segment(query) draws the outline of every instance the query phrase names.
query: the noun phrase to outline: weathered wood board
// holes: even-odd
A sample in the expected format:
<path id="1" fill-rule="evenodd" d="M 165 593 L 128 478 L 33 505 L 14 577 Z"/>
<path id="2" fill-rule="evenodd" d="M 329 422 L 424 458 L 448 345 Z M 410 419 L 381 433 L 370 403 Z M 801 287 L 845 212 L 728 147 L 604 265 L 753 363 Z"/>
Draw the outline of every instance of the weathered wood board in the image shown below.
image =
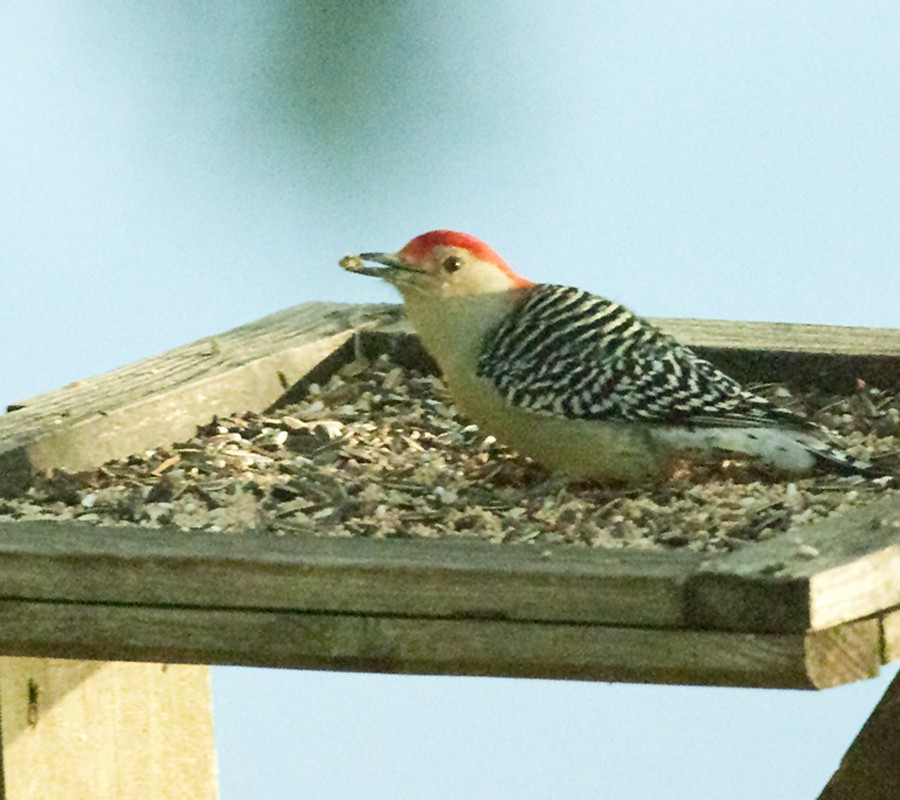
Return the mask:
<path id="1" fill-rule="evenodd" d="M 210 421 L 213 416 L 266 408 L 352 338 L 354 332 L 375 324 L 386 326 L 399 315 L 396 310 L 337 304 L 320 303 L 287 310 L 233 330 L 19 403 L 10 404 L 11 411 L 0 418 L 0 495 L 20 487 L 36 469 L 63 468 L 73 471 L 91 468 L 105 462 L 190 437 L 198 425 Z"/>
<path id="2" fill-rule="evenodd" d="M 755 634 L 535 622 L 322 614 L 284 611 L 71 604 L 0 601 L 0 651 L 55 656 L 61 652 L 82 659 L 121 659 L 412 674 L 541 678 L 809 689 L 823 689 L 879 675 L 881 626 L 876 618 L 803 635 Z"/>
<path id="3" fill-rule="evenodd" d="M 900 605 L 900 496 L 889 495 L 842 515 L 824 519 L 786 536 L 780 536 L 707 562 L 691 583 L 690 609 L 687 615 L 693 626 L 741 630 L 789 632 L 822 629 Z"/>
<path id="4" fill-rule="evenodd" d="M 208 672 L 192 666 L 0 657 L 0 705 L 2 712 L 3 800 L 77 800 L 81 798 L 116 798 L 120 800 L 180 800 L 184 798 L 215 800 L 218 796 Z"/>
<path id="5" fill-rule="evenodd" d="M 865 582 L 850 581 L 865 599 L 853 603 L 863 619 L 830 614 L 827 627 L 798 626 L 814 607 L 816 574 L 806 558 L 774 551 L 762 563 L 763 587 L 755 570 L 743 584 L 744 552 L 713 558 L 687 553 L 614 552 L 559 546 L 540 548 L 453 541 L 380 541 L 105 528 L 70 522 L 0 522 L 0 653 L 382 671 L 819 688 L 873 676 L 888 654 L 880 614 L 899 604 L 893 561 L 877 554 L 891 553 L 896 542 L 876 538 L 873 553 L 863 554 Z M 824 574 L 858 575 L 858 547 L 831 553 Z M 848 512 L 849 525 L 900 512 L 898 497 Z M 766 596 L 777 599 L 781 611 L 770 619 L 757 613 Z M 764 570 L 774 562 L 784 574 Z"/>
<path id="6" fill-rule="evenodd" d="M 862 729 L 842 759 L 840 766 L 819 796 L 819 800 L 856 800 L 861 797 L 867 800 L 896 800 L 900 795 L 900 694 L 900 673 L 898 673 Z"/>
<path id="7" fill-rule="evenodd" d="M 684 585 L 703 559 L 695 554 L 614 552 L 557 546 L 549 549 L 459 541 L 383 541 L 276 536 L 261 534 L 236 535 L 136 528 L 100 528 L 79 522 L 0 522 L 0 598 L 5 602 L 36 599 L 64 603 L 279 610 L 375 616 L 563 622 L 666 628 L 684 627 Z"/>

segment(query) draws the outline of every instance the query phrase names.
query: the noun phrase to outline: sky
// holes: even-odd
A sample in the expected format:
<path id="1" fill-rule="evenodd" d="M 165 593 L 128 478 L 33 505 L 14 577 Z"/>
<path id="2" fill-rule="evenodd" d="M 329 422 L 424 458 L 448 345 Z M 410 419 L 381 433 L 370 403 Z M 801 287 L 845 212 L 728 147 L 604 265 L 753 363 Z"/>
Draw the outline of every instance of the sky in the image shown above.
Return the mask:
<path id="1" fill-rule="evenodd" d="M 311 300 L 394 302 L 389 288 L 340 271 L 335 262 L 347 252 L 394 250 L 424 230 L 446 226 L 479 235 L 530 279 L 576 285 L 625 303 L 642 315 L 899 327 L 900 198 L 900 4 L 889 2 L 579 2 L 374 0 L 370 3 L 202 2 L 135 4 L 4 2 L 0 33 L 0 407 Z M 886 678 L 822 693 L 638 686 L 515 680 L 381 676 L 215 668 L 213 682 L 223 798 L 349 797 L 792 798 L 815 796 L 886 685 Z"/>

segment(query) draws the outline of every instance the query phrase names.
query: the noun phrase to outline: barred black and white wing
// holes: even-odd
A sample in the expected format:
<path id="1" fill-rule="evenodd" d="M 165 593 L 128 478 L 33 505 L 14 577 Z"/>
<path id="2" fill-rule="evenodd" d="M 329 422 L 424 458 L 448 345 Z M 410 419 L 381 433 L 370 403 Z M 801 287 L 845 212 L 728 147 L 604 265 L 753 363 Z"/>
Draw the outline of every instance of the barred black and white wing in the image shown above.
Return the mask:
<path id="1" fill-rule="evenodd" d="M 493 331 L 480 355 L 477 374 L 489 378 L 512 404 L 537 412 L 581 419 L 635 421 L 690 425 L 775 425 L 809 429 L 810 425 L 804 418 L 744 389 L 740 384 L 648 322 L 618 304 L 575 288 L 539 284 L 530 289 L 516 309 Z"/>
<path id="2" fill-rule="evenodd" d="M 538 284 L 524 290 L 521 302 L 492 332 L 481 351 L 477 369 L 479 375 L 490 380 L 509 404 L 540 414 L 574 419 L 646 423 L 682 429 L 776 429 L 796 432 L 803 449 L 844 469 L 866 471 L 870 466 L 847 455 L 814 437 L 820 428 L 806 418 L 749 391 L 688 348 L 618 304 L 575 288 Z"/>

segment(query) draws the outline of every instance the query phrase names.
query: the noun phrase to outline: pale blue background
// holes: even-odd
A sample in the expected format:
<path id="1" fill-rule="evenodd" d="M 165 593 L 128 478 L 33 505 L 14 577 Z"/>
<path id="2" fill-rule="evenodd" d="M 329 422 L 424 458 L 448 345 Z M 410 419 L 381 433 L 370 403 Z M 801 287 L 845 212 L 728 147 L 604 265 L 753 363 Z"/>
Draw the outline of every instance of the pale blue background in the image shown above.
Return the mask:
<path id="1" fill-rule="evenodd" d="M 900 327 L 900 3 L 887 2 L 416 2 L 73 2 L 0 2 L 0 402 L 4 405 L 312 299 L 392 301 L 386 286 L 338 271 L 335 261 L 348 251 L 394 249 L 429 227 L 452 227 L 478 234 L 532 279 L 577 284 L 626 302 L 643 314 Z M 776 798 L 814 797 L 885 686 L 885 678 L 820 694 L 524 681 L 363 676 L 216 668 L 214 686 L 223 798 Z"/>

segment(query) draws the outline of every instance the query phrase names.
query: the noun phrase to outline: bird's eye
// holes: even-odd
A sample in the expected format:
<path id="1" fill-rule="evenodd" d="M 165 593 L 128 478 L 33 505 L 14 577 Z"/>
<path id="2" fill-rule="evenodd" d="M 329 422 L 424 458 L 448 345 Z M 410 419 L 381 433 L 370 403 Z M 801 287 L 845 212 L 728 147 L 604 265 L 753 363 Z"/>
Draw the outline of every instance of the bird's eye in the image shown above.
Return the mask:
<path id="1" fill-rule="evenodd" d="M 446 258 L 442 263 L 442 267 L 444 271 L 450 274 L 457 272 L 463 265 L 463 261 L 459 256 L 451 255 Z"/>

